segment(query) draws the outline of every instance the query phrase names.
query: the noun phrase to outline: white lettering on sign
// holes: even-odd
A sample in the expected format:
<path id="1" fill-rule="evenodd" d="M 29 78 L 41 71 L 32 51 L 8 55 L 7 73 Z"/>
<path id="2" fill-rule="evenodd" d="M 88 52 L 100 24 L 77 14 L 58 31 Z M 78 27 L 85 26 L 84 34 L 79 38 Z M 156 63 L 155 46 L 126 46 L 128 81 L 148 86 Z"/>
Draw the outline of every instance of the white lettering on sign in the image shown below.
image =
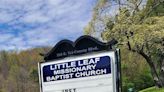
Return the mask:
<path id="1" fill-rule="evenodd" d="M 97 75 L 101 75 L 110 73 L 110 63 L 109 65 L 110 61 L 110 58 L 107 56 L 103 56 L 105 57 L 98 57 L 86 59 L 82 60 L 66 62 L 62 63 L 54 64 L 49 65 L 44 67 L 44 81 L 47 82 L 59 80 L 69 79 L 83 77 L 93 76 Z M 49 75 L 46 75 L 47 74 Z"/>
<path id="2" fill-rule="evenodd" d="M 54 70 L 64 68 L 69 68 L 76 67 L 76 62 L 72 62 L 68 63 L 64 63 L 52 65 L 50 65 L 50 70 Z M 83 62 L 78 61 L 78 65 L 80 66 L 92 64 L 96 64 L 100 59 L 101 58 L 96 58 L 94 59 L 87 59 L 83 60 Z"/>
<path id="3" fill-rule="evenodd" d="M 58 70 L 54 70 L 54 75 L 58 74 L 62 74 L 69 73 L 78 72 L 82 71 L 91 70 L 95 69 L 96 65 L 87 65 L 89 66 L 76 67 L 65 69 Z"/>
<path id="4" fill-rule="evenodd" d="M 76 78 L 89 76 L 98 75 L 106 74 L 107 73 L 106 69 L 103 69 L 99 70 L 95 70 L 97 71 L 93 70 L 89 71 L 79 72 L 75 73 L 75 76 Z M 69 74 L 58 75 L 50 77 L 51 76 L 46 77 L 46 80 L 49 81 L 54 81 L 60 79 L 68 79 L 73 78 L 74 73 L 73 75 L 73 73 L 69 73 Z"/>

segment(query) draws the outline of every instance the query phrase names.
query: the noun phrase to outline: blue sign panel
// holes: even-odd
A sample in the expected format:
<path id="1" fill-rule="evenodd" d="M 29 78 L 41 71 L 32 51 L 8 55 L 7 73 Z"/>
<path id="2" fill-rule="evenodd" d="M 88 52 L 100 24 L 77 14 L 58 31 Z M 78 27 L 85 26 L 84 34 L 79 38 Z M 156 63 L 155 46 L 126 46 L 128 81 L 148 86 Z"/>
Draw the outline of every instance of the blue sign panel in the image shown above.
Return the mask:
<path id="1" fill-rule="evenodd" d="M 99 57 L 84 59 L 82 60 L 72 61 L 61 63 L 46 65 L 43 67 L 43 81 L 46 82 L 62 80 L 78 78 L 93 76 L 108 74 L 112 73 L 111 72 L 111 60 L 109 56 L 101 56 L 103 57 Z"/>

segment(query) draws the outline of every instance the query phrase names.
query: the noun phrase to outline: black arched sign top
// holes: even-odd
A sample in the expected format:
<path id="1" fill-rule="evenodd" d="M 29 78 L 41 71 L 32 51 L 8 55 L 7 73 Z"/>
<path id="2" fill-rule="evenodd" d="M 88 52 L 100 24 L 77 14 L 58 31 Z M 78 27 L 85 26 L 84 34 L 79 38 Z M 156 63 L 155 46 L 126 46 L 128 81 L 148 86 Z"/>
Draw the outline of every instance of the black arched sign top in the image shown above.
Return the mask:
<path id="1" fill-rule="evenodd" d="M 75 42 L 73 42 L 69 40 L 62 40 L 55 45 L 48 53 L 44 55 L 44 60 L 46 61 L 62 58 L 73 55 L 85 54 L 86 53 L 99 51 L 104 50 L 110 49 L 113 47 L 111 46 L 117 43 L 117 41 L 113 39 L 114 40 L 112 40 L 107 43 L 105 43 L 101 42 L 94 38 L 90 36 L 85 36 L 87 35 L 83 36 L 82 36 L 78 38 Z"/>

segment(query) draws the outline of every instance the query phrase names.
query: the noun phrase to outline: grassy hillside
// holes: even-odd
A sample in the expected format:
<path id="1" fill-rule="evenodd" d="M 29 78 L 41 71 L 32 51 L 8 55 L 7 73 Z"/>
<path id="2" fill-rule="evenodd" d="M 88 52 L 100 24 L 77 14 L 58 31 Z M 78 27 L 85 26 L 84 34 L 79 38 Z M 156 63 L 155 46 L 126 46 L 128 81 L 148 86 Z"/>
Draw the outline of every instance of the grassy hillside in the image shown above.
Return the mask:
<path id="1" fill-rule="evenodd" d="M 164 88 L 160 88 L 153 87 L 145 89 L 141 91 L 138 92 L 164 92 Z"/>

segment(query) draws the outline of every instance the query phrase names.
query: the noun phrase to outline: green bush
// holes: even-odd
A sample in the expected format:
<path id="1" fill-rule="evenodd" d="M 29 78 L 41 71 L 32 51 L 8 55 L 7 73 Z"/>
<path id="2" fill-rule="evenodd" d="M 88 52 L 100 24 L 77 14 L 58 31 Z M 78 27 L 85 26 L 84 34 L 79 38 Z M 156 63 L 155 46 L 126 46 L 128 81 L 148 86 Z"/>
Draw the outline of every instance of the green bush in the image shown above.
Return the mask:
<path id="1" fill-rule="evenodd" d="M 121 55 L 122 59 L 121 67 L 122 71 L 122 84 L 123 92 L 129 92 L 129 89 L 133 89 L 133 91 L 131 92 L 138 92 L 138 91 L 146 88 L 151 87 L 154 85 L 154 82 L 150 73 L 150 70 L 148 66 L 145 62 L 144 59 L 135 53 L 133 53 L 129 52 L 124 49 L 123 48 L 122 53 L 127 53 L 126 55 L 124 54 Z"/>

